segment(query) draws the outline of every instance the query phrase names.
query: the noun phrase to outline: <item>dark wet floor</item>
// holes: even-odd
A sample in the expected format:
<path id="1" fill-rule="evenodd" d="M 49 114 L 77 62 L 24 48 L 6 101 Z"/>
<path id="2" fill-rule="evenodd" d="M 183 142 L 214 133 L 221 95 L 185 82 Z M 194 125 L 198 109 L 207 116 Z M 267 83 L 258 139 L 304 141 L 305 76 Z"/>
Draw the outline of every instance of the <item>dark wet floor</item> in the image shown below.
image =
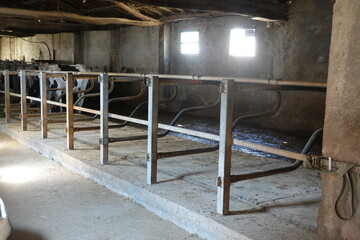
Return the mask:
<path id="1" fill-rule="evenodd" d="M 310 138 L 311 134 L 297 133 L 293 133 L 270 130 L 239 123 L 233 132 L 234 138 L 264 145 L 296 152 L 301 152 L 307 141 Z M 184 115 L 176 124 L 176 126 L 199 131 L 216 134 L 219 134 L 219 120 L 202 117 L 197 117 L 189 115 Z M 284 161 L 293 162 L 294 160 L 279 156 L 255 150 L 234 145 L 233 150 L 264 157 L 279 159 Z M 195 137 L 181 133 L 171 132 L 171 135 L 210 145 L 217 145 L 216 141 Z M 159 123 L 169 124 L 176 114 L 174 113 L 169 113 L 159 112 Z M 321 138 L 319 138 L 314 145 L 310 153 L 321 155 Z M 135 117 L 145 119 L 147 114 L 143 112 L 136 115 Z"/>

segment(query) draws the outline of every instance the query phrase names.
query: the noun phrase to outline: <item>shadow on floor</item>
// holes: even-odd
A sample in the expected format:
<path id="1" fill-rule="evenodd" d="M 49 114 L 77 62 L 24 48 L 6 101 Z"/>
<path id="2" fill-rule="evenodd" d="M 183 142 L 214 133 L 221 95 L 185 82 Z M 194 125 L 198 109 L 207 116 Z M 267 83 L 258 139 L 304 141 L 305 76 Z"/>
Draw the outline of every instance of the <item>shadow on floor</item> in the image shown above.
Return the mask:
<path id="1" fill-rule="evenodd" d="M 8 240 L 46 240 L 46 238 L 42 236 L 41 235 L 41 234 L 28 230 L 17 229 L 13 229 L 11 234 Z"/>

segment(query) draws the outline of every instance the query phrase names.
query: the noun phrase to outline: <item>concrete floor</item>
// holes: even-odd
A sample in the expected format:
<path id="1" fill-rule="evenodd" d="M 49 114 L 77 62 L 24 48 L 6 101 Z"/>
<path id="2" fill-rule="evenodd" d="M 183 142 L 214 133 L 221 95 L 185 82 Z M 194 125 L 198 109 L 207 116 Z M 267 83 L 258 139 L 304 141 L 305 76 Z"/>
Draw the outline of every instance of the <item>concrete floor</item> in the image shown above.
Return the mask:
<path id="1" fill-rule="evenodd" d="M 146 140 L 131 142 L 114 143 L 110 145 L 110 165 L 99 165 L 98 131 L 76 133 L 75 151 L 66 151 L 66 140 L 64 132 L 64 124 L 50 124 L 49 139 L 44 140 L 40 138 L 38 121 L 32 121 L 28 131 L 22 132 L 18 121 L 12 120 L 11 124 L 0 124 L 0 130 L 39 151 L 65 166 L 126 197 L 131 199 L 160 216 L 171 221 L 190 232 L 209 239 L 315 239 L 317 215 L 321 192 L 319 173 L 301 168 L 292 173 L 240 182 L 232 185 L 231 192 L 231 216 L 221 216 L 216 213 L 216 181 L 218 152 L 172 158 L 160 160 L 158 165 L 159 173 L 159 183 L 151 186 L 146 184 L 146 165 L 144 156 L 146 151 Z M 242 173 L 288 165 L 288 163 L 274 159 L 233 152 L 232 173 Z M 159 140 L 159 151 L 166 151 L 196 148 L 205 145 L 172 136 L 168 136 Z M 121 129 L 112 129 L 110 133 L 111 137 L 145 134 L 144 130 L 131 127 L 126 127 Z M 75 126 L 90 126 L 97 125 L 97 121 L 76 123 Z"/>
<path id="2" fill-rule="evenodd" d="M 140 206 L 77 174 L 68 170 L 57 163 L 48 159 L 43 156 L 3 134 L 0 134 L 0 195 L 4 199 L 13 228 L 13 232 L 10 239 L 14 240 L 27 239 L 25 240 L 88 239 L 100 240 L 105 239 L 198 239 L 168 221 L 164 220 Z"/>

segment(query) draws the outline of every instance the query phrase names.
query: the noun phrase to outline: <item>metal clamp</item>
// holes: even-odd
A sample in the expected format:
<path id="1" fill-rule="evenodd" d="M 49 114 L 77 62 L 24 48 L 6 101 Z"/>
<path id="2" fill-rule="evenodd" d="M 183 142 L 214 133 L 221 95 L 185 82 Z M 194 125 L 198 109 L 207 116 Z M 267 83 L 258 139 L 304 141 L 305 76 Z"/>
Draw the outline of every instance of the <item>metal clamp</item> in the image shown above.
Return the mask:
<path id="1" fill-rule="evenodd" d="M 327 160 L 329 162 L 328 167 L 329 171 L 331 171 L 332 167 L 332 157 L 320 156 L 306 155 L 306 159 L 303 164 L 305 168 L 312 169 L 321 169 L 323 166 L 322 162 L 323 160 Z"/>
<path id="2" fill-rule="evenodd" d="M 107 138 L 99 138 L 99 143 L 100 145 L 104 145 L 109 144 L 109 139 Z"/>

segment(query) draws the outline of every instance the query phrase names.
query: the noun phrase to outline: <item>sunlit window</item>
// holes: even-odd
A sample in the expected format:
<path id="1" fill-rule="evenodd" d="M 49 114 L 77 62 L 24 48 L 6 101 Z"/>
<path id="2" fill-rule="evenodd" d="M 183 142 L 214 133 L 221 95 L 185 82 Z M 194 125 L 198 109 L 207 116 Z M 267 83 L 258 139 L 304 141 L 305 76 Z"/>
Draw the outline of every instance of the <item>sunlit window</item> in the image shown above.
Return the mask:
<path id="1" fill-rule="evenodd" d="M 199 54 L 199 32 L 197 31 L 188 31 L 186 32 L 182 32 L 181 35 L 181 54 Z"/>
<path id="2" fill-rule="evenodd" d="M 256 49 L 255 34 L 255 29 L 232 29 L 230 33 L 230 40 L 229 55 L 232 56 L 253 57 L 255 56 Z"/>

